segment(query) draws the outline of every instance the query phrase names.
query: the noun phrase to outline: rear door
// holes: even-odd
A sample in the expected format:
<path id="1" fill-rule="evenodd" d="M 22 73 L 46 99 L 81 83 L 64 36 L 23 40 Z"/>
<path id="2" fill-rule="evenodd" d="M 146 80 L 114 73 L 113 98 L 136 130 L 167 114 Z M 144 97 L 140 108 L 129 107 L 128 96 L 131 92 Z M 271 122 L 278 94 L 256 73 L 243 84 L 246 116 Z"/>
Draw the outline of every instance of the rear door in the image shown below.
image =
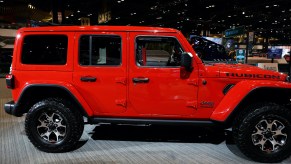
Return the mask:
<path id="1" fill-rule="evenodd" d="M 125 45 L 126 39 L 126 33 L 116 32 L 89 32 L 83 33 L 76 33 L 75 54 L 76 59 L 75 59 L 73 79 L 76 88 L 88 103 L 94 112 L 95 115 L 112 115 L 122 113 L 126 111 L 126 52 L 127 50 Z"/>

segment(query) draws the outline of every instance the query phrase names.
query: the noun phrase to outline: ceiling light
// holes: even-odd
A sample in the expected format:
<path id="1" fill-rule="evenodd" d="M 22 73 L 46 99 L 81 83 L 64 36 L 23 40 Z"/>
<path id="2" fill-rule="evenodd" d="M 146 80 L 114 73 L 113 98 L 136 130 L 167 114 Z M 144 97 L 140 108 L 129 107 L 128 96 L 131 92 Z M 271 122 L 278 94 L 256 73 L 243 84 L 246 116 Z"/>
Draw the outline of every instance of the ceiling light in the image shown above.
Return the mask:
<path id="1" fill-rule="evenodd" d="M 272 6 L 276 7 L 279 5 L 275 4 Z"/>
<path id="2" fill-rule="evenodd" d="M 246 12 L 242 12 L 243 16 L 245 13 Z"/>
<path id="3" fill-rule="evenodd" d="M 67 15 L 66 19 L 70 18 L 68 17 Z"/>
<path id="4" fill-rule="evenodd" d="M 79 13 L 80 13 L 80 10 L 76 11 Z"/>
<path id="5" fill-rule="evenodd" d="M 230 14 L 228 17 L 231 18 Z"/>
<path id="6" fill-rule="evenodd" d="M 0 1 L 0 3 L 3 3 L 5 1 L 1 0 Z"/>
<path id="7" fill-rule="evenodd" d="M 269 8 L 269 6 L 264 6 L 267 8 Z"/>

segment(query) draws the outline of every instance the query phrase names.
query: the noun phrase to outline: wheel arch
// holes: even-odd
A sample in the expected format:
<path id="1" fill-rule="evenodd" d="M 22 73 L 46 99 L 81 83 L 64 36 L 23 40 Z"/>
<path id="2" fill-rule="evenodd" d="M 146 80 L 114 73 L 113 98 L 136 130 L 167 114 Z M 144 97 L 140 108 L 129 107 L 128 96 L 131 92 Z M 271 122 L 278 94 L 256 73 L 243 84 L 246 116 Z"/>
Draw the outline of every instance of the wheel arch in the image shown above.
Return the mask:
<path id="1" fill-rule="evenodd" d="M 236 104 L 234 108 L 226 115 L 222 118 L 219 118 L 221 120 L 215 119 L 219 117 L 213 116 L 212 114 L 211 119 L 216 121 L 221 122 L 227 127 L 231 127 L 235 118 L 242 112 L 243 112 L 245 108 L 252 104 L 262 103 L 266 102 L 270 102 L 287 107 L 287 108 L 291 109 L 291 88 L 284 88 L 264 87 L 259 87 L 253 89 L 245 95 L 242 96 L 244 96 L 238 104 Z"/>
<path id="2" fill-rule="evenodd" d="M 16 106 L 22 114 L 27 113 L 30 107 L 38 101 L 49 97 L 62 98 L 69 100 L 72 104 L 78 108 L 75 109 L 79 110 L 79 111 L 82 115 L 87 117 L 93 115 L 92 111 L 88 105 L 82 97 L 74 88 L 70 87 L 70 89 L 64 86 L 52 84 L 30 84 L 23 89 L 18 99 Z M 81 101 L 82 103 L 79 102 Z"/>

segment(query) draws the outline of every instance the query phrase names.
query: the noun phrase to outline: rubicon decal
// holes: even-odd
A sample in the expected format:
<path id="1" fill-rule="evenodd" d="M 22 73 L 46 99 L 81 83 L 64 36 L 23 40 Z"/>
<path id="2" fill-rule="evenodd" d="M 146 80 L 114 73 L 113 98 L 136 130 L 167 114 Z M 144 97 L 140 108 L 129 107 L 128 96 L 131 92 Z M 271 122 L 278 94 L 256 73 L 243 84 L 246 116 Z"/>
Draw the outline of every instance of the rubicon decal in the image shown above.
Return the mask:
<path id="1" fill-rule="evenodd" d="M 280 76 L 279 75 L 275 75 L 261 74 L 254 74 L 238 73 L 226 73 L 226 76 L 229 77 L 245 78 L 252 78 L 267 79 L 280 79 Z"/>

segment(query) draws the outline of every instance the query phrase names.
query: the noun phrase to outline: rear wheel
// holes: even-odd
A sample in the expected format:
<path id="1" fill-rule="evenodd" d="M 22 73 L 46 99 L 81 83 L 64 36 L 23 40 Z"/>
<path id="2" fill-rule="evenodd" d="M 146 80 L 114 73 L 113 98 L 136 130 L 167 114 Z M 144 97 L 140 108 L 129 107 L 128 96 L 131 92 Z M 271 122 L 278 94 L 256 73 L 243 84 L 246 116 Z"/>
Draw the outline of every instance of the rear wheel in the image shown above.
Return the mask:
<path id="1" fill-rule="evenodd" d="M 248 157 L 256 161 L 261 162 L 279 162 L 289 157 L 291 153 L 291 111 L 284 107 L 278 105 L 272 104 L 265 104 L 263 105 L 259 105 L 253 106 L 248 109 L 248 113 L 240 115 L 235 122 L 233 129 L 234 138 L 237 145 L 240 150 Z"/>
<path id="2" fill-rule="evenodd" d="M 34 105 L 29 111 L 26 118 L 25 123 L 25 127 L 26 133 L 31 142 L 39 149 L 46 152 L 64 152 L 73 149 L 80 138 L 83 132 L 84 125 L 82 116 L 67 103 L 63 100 L 53 99 L 47 99 L 39 102 Z"/>

